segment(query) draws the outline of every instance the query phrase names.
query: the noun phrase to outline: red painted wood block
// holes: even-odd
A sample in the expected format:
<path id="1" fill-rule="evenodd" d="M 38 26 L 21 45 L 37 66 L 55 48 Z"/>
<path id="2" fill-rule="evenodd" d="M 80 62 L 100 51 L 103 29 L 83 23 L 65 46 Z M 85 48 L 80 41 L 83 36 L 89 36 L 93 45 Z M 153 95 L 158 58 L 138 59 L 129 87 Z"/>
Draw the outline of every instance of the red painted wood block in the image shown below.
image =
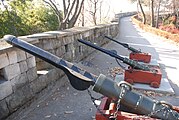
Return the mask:
<path id="1" fill-rule="evenodd" d="M 130 54 L 129 58 L 133 60 L 139 61 L 140 62 L 149 63 L 151 60 L 151 54 L 147 53 L 130 53 Z"/>
<path id="2" fill-rule="evenodd" d="M 160 68 L 157 66 L 148 66 L 153 70 L 151 71 L 146 71 L 140 70 L 129 68 L 126 70 L 125 69 L 124 79 L 125 81 L 130 83 L 131 84 L 138 83 L 149 84 L 152 86 L 150 87 L 158 88 L 160 85 L 162 77 L 162 74 Z"/>

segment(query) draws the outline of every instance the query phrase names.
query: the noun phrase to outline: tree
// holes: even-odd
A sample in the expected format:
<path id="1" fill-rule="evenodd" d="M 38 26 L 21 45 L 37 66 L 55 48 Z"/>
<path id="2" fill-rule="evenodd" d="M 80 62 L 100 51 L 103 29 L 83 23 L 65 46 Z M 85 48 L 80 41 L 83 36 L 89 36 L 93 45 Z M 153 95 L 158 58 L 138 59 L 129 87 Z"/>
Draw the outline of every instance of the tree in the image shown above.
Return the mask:
<path id="1" fill-rule="evenodd" d="M 12 34 L 17 36 L 22 35 L 32 34 L 34 33 L 47 31 L 52 30 L 57 30 L 58 23 L 54 13 L 50 8 L 48 8 L 42 4 L 36 5 L 30 0 L 11 0 L 13 1 L 9 1 L 8 4 L 5 9 L 0 10 L 0 37 L 1 37 L 6 34 Z"/>
<path id="2" fill-rule="evenodd" d="M 58 18 L 59 25 L 59 29 L 63 30 L 64 29 L 74 27 L 75 24 L 80 14 L 82 7 L 84 3 L 84 0 L 81 0 L 81 3 L 80 0 L 63 0 L 63 11 L 60 10 L 60 7 L 58 3 L 54 0 L 42 0 L 46 3 L 53 9 L 55 13 Z"/>
<path id="3" fill-rule="evenodd" d="M 151 0 L 151 6 L 150 4 L 151 8 L 151 26 L 154 27 L 154 0 Z"/>
<path id="4" fill-rule="evenodd" d="M 155 27 L 158 28 L 159 26 L 158 27 L 159 19 L 159 14 L 161 2 L 161 0 L 158 0 L 157 13 L 156 19 L 156 23 Z"/>
<path id="5" fill-rule="evenodd" d="M 141 10 L 143 19 L 143 24 L 146 24 L 146 16 L 143 9 L 142 5 L 140 0 L 137 0 L 139 6 Z"/>
<path id="6" fill-rule="evenodd" d="M 98 8 L 98 4 L 100 4 L 100 9 L 101 7 L 101 2 L 103 1 L 99 0 L 90 0 L 88 1 L 89 7 L 90 8 L 92 8 L 88 10 L 89 14 L 92 16 L 92 20 L 94 25 L 97 25 L 97 14 Z M 101 13 L 100 16 L 101 17 Z M 102 18 L 100 18 L 100 19 L 101 19 Z"/>
<path id="7" fill-rule="evenodd" d="M 131 2 L 136 2 L 137 1 L 137 5 L 139 5 L 142 15 L 142 20 L 143 24 L 146 24 L 146 16 L 144 11 L 142 5 L 141 0 L 129 0 Z M 142 0 L 143 3 L 144 0 Z"/>
<path id="8" fill-rule="evenodd" d="M 11 31 L 14 35 L 18 35 L 17 29 L 16 29 L 15 25 L 17 20 L 14 20 L 18 18 L 16 14 L 17 13 L 11 12 L 8 10 L 8 6 L 4 4 L 4 0 L 1 0 L 1 3 L 5 9 L 5 10 L 1 12 L 3 13 L 1 13 L 3 18 L 8 18 L 1 21 L 4 22 L 6 25 L 6 22 L 10 22 L 9 23 L 11 27 L 12 28 L 8 28 L 11 29 L 13 30 Z M 8 29 L 7 32 L 9 32 Z M 6 21 L 7 20 L 9 21 Z"/>

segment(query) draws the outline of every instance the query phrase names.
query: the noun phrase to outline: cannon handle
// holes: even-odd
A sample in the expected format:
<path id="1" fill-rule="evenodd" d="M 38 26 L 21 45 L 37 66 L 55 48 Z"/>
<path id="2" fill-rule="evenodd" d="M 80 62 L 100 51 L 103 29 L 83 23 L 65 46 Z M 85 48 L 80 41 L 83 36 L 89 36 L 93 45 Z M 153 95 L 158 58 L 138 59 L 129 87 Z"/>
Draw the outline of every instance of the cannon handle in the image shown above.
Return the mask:
<path id="1" fill-rule="evenodd" d="M 5 35 L 3 39 L 10 44 L 14 45 L 14 46 L 19 48 L 35 56 L 36 56 L 60 69 L 63 70 L 69 79 L 71 84 L 75 89 L 80 90 L 85 90 L 91 86 L 89 85 L 94 85 L 96 78 L 96 76 L 90 73 L 79 68 L 71 63 L 68 62 L 52 54 L 51 53 L 44 50 L 35 46 L 35 45 L 30 44 L 22 40 L 18 39 L 14 36 L 10 35 Z"/>

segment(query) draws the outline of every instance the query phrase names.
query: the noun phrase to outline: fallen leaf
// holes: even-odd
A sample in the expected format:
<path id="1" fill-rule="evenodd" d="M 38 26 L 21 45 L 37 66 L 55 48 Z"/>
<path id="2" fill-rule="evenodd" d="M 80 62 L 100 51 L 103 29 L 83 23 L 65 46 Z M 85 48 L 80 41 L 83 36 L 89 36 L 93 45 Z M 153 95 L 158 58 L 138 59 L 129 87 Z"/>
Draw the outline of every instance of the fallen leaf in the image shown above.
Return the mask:
<path id="1" fill-rule="evenodd" d="M 96 120 L 95 117 L 95 116 L 90 117 L 94 120 Z"/>
<path id="2" fill-rule="evenodd" d="M 54 116 L 57 116 L 56 112 L 55 114 L 54 112 Z"/>
<path id="3" fill-rule="evenodd" d="M 92 108 L 89 108 L 90 111 L 92 111 Z"/>
<path id="4" fill-rule="evenodd" d="M 68 114 L 72 114 L 74 112 L 72 111 L 66 111 L 63 113 Z"/>
<path id="5" fill-rule="evenodd" d="M 49 115 L 45 116 L 45 118 L 50 118 L 51 116 L 52 115 Z"/>

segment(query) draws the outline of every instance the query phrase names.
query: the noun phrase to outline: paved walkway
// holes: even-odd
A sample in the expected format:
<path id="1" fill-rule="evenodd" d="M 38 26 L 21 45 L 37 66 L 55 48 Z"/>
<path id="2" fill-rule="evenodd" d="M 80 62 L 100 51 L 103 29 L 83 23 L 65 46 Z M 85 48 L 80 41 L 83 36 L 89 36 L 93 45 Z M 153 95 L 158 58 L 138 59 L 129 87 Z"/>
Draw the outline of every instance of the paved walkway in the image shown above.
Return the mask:
<path id="1" fill-rule="evenodd" d="M 65 82 L 63 87 L 60 88 L 58 87 L 59 81 L 53 89 L 49 90 L 46 94 L 42 96 L 33 103 L 27 109 L 23 110 L 18 114 L 12 116 L 7 120 L 93 120 L 95 115 L 96 109 L 92 103 L 88 94 L 87 91 L 78 91 L 74 89 L 70 86 L 66 77 L 62 78 Z M 166 100 L 166 101 L 170 102 L 175 105 L 179 105 L 179 87 L 178 89 L 179 83 L 179 48 L 166 40 L 166 39 L 158 37 L 149 33 L 145 33 L 145 32 L 137 28 L 130 21 L 130 17 L 121 19 L 120 26 L 120 34 L 115 38 L 121 41 L 130 43 L 130 45 L 136 47 L 134 48 L 139 48 L 143 51 L 150 52 L 153 58 L 157 59 L 161 66 L 163 70 L 163 74 L 169 79 L 171 84 L 175 91 L 176 95 L 172 96 L 164 96 L 166 95 L 159 96 L 155 96 L 156 99 Z M 86 60 L 85 60 L 77 64 L 80 66 L 95 74 L 99 75 L 101 73 L 110 76 L 109 71 L 114 67 L 118 66 L 114 59 L 100 52 L 98 52 L 88 57 Z M 115 43 L 111 42 L 105 46 L 108 49 L 114 49 L 118 51 L 118 54 L 125 55 L 127 56 L 130 53 L 122 47 Z M 94 92 L 93 95 L 100 96 Z"/>

